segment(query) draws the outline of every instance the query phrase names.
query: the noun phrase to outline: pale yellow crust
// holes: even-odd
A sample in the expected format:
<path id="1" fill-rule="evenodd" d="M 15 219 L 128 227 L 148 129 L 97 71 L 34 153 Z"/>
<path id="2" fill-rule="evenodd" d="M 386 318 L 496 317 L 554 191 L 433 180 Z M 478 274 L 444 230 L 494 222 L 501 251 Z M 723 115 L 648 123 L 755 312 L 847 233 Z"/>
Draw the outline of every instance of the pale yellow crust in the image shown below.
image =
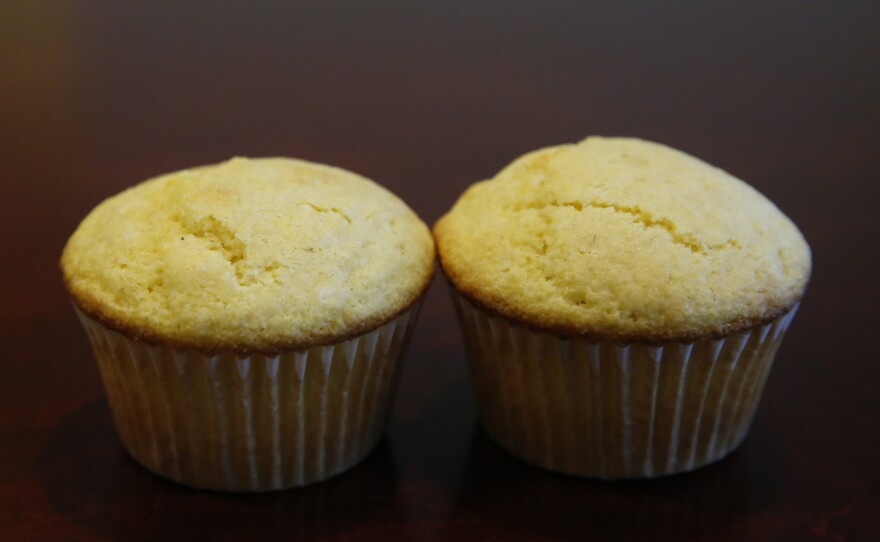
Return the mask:
<path id="1" fill-rule="evenodd" d="M 770 201 L 742 181 L 691 156 L 662 145 L 636 139 L 591 137 L 577 144 L 543 149 L 520 157 L 491 180 L 472 185 L 433 229 L 443 269 L 456 289 L 489 310 L 542 330 L 568 336 L 584 336 L 618 342 L 684 341 L 726 334 L 767 322 L 785 313 L 801 299 L 811 270 L 810 250 L 799 230 Z"/>
<path id="2" fill-rule="evenodd" d="M 403 312 L 423 294 L 433 276 L 435 255 L 430 231 L 401 200 L 372 181 L 338 168 L 288 158 L 234 159 L 224 163 L 186 170 L 151 179 L 104 201 L 85 218 L 68 242 L 60 259 L 64 280 L 77 307 L 107 325 L 139 340 L 204 351 L 280 352 L 337 342 L 376 328 Z"/>

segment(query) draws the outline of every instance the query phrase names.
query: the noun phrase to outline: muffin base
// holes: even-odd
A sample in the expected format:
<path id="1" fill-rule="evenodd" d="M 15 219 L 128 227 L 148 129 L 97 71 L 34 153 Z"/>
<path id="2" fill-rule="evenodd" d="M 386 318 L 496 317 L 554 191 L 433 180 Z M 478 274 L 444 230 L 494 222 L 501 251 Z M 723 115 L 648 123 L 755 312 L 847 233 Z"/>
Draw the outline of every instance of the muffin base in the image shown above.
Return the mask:
<path id="1" fill-rule="evenodd" d="M 567 338 L 540 331 L 486 311 L 452 288 L 452 294 L 462 327 L 475 393 L 483 423 L 491 438 L 514 455 L 530 463 L 558 472 L 607 479 L 648 478 L 689 471 L 720 459 L 738 447 L 748 432 L 776 352 L 798 306 L 771 322 L 719 338 L 698 340 L 691 343 L 635 344 L 594 343 L 580 337 Z"/>
<path id="2" fill-rule="evenodd" d="M 405 348 L 422 300 L 376 330 L 340 343 L 276 355 L 209 354 L 140 342 L 107 327 L 76 309 L 93 347 L 120 440 L 132 457 L 152 472 L 192 487 L 226 491 L 267 491 L 307 485 L 337 475 L 361 461 L 377 445 L 389 416 Z"/>

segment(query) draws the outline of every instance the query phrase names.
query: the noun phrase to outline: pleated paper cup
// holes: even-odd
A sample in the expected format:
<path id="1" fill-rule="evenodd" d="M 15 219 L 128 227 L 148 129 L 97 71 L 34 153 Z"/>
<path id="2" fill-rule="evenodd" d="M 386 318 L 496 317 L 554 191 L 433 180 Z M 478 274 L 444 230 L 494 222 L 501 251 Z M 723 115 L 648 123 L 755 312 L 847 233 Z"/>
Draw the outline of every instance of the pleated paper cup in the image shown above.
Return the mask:
<path id="1" fill-rule="evenodd" d="M 771 322 L 720 338 L 657 345 L 597 343 L 579 337 L 567 338 L 536 330 L 485 310 L 451 288 L 463 332 L 475 393 L 483 423 L 491 438 L 514 455 L 537 466 L 564 473 L 607 479 L 648 478 L 689 471 L 723 458 L 739 446 L 748 432 L 776 352 L 797 307 Z"/>
<path id="2" fill-rule="evenodd" d="M 119 437 L 126 449 L 137 461 L 155 473 L 191 487 L 228 491 L 266 491 L 302 486 L 327 479 L 356 465 L 374 448 L 383 433 L 393 402 L 403 353 L 419 309 L 420 300 L 403 313 L 373 331 L 340 343 L 273 355 L 208 354 L 141 342 L 107 327 L 76 309 L 96 356 Z"/>

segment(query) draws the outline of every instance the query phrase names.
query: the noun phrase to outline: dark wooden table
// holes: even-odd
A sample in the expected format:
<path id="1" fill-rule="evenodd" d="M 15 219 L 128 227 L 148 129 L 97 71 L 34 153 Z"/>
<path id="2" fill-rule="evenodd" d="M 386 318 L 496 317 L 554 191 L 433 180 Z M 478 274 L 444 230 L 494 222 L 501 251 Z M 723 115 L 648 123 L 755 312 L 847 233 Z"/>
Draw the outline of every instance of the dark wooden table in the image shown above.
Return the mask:
<path id="1" fill-rule="evenodd" d="M 880 360 L 877 353 L 880 135 L 880 6 L 877 2 L 707 3 L 689 6 L 645 2 L 509 2 L 315 3 L 311 6 L 242 2 L 107 2 L 3 2 L 0 6 L 0 335 L 0 540 L 298 539 L 343 540 L 880 540 Z M 288 155 L 339 165 L 372 177 L 399 194 L 429 223 L 437 219 L 469 183 L 488 177 L 524 151 L 579 139 L 589 134 L 637 135 L 679 147 L 745 178 L 776 202 L 800 226 L 814 251 L 814 275 L 800 312 L 781 350 L 751 433 L 739 451 L 720 463 L 686 475 L 651 481 L 609 483 L 555 475 L 524 465 L 492 444 L 477 424 L 459 332 L 441 280 L 433 285 L 409 353 L 389 431 L 378 449 L 364 463 L 334 480 L 305 489 L 258 495 L 232 495 L 191 490 L 155 477 L 129 459 L 116 439 L 95 364 L 62 288 L 57 262 L 63 244 L 80 219 L 103 198 L 154 174 L 240 155 Z"/>

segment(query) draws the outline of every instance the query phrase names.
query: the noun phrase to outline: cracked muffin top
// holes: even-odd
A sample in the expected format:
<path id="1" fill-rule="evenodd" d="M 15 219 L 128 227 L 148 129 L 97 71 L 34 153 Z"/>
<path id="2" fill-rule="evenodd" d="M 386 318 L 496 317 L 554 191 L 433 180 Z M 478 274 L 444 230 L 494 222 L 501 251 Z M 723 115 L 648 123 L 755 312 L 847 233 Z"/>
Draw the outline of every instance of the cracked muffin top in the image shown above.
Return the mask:
<path id="1" fill-rule="evenodd" d="M 437 222 L 434 231 L 443 270 L 456 289 L 489 310 L 553 333 L 620 342 L 686 341 L 722 335 L 768 321 L 790 310 L 802 297 L 811 269 L 810 250 L 799 230 L 776 206 L 746 183 L 687 154 L 659 144 L 636 139 L 591 137 L 577 144 L 557 146 L 535 151 L 516 160 L 492 179 L 471 185 L 449 212 Z"/>
<path id="2" fill-rule="evenodd" d="M 148 180 L 104 201 L 85 218 L 66 245 L 60 262 L 65 282 L 77 307 L 102 323 L 139 339 L 206 351 L 276 352 L 335 342 L 376 328 L 409 307 L 426 288 L 434 271 L 434 246 L 429 230 L 401 200 L 372 181 L 342 169 L 287 158 L 233 159 L 228 162 L 180 171 Z"/>

